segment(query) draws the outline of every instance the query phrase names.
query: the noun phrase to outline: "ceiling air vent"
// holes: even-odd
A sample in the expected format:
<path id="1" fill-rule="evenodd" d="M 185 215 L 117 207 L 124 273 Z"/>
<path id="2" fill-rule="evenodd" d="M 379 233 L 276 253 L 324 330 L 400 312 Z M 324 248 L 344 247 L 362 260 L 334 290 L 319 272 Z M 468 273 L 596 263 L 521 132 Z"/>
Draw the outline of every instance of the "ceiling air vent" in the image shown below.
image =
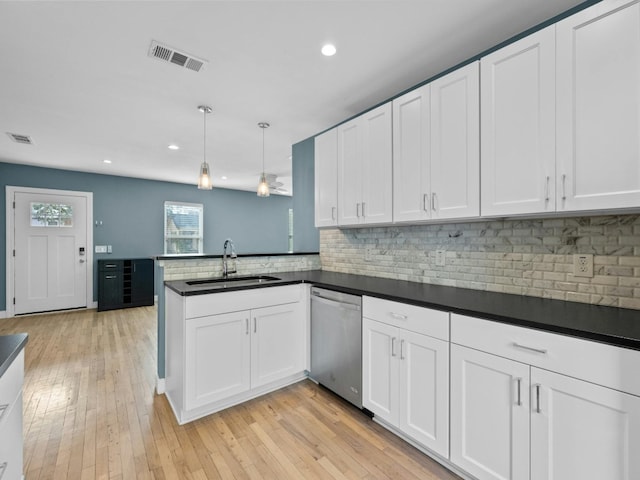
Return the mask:
<path id="1" fill-rule="evenodd" d="M 30 145 L 34 144 L 30 136 L 6 132 L 9 137 L 14 141 L 17 143 Z"/>
<path id="2" fill-rule="evenodd" d="M 192 55 L 177 50 L 166 45 L 161 44 L 154 40 L 151 44 L 148 54 L 150 57 L 165 61 L 194 71 L 199 72 L 207 62 L 206 60 L 199 59 Z"/>

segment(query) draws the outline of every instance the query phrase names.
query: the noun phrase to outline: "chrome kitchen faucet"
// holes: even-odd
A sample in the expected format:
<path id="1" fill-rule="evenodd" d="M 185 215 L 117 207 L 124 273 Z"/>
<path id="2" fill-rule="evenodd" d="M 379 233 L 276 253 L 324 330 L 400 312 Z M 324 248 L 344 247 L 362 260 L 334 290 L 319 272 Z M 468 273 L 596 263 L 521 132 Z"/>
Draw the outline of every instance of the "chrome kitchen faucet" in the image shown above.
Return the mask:
<path id="1" fill-rule="evenodd" d="M 237 257 L 232 239 L 229 238 L 225 240 L 223 248 L 222 274 L 226 278 L 230 274 L 236 273 L 237 271 L 235 260 Z M 228 258 L 229 258 L 234 259 L 234 266 L 233 270 L 228 270 Z M 229 257 L 227 255 L 227 250 L 228 246 L 230 248 L 230 252 Z"/>

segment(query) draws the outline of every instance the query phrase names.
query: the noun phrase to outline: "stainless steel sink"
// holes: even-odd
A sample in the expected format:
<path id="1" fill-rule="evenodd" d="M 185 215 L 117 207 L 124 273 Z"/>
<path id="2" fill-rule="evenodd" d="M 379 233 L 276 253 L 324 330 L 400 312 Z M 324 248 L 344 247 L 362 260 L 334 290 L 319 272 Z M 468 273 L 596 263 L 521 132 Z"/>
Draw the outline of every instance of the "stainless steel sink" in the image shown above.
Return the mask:
<path id="1" fill-rule="evenodd" d="M 187 281 L 186 284 L 190 286 L 200 286 L 210 288 L 224 288 L 240 286 L 248 286 L 261 284 L 280 280 L 280 278 L 271 276 L 260 275 L 256 276 L 246 276 L 222 278 L 207 279 Z"/>

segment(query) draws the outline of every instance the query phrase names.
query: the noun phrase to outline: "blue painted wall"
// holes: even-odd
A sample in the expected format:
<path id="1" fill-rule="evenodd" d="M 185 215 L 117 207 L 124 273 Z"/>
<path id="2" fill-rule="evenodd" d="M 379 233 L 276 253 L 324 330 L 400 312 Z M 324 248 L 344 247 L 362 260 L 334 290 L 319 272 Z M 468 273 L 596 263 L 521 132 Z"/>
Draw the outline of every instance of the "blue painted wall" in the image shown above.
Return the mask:
<path id="1" fill-rule="evenodd" d="M 294 251 L 301 252 L 319 252 L 319 233 L 314 224 L 315 201 L 314 168 L 314 137 L 293 145 L 292 149 L 293 189 L 293 199 L 294 234 L 293 239 Z"/>
<path id="2" fill-rule="evenodd" d="M 210 191 L 202 191 L 191 185 L 69 171 L 12 164 L 0 162 L 0 258 L 0 311 L 6 309 L 6 185 L 93 192 L 94 221 L 103 221 L 102 225 L 94 228 L 94 245 L 113 245 L 113 254 L 94 254 L 94 260 L 105 258 L 147 257 L 163 254 L 163 207 L 166 200 L 204 204 L 204 252 L 208 254 L 221 254 L 224 240 L 229 237 L 233 238 L 237 253 L 283 253 L 288 251 L 288 213 L 292 205 L 292 197 L 272 195 L 268 198 L 258 198 L 255 193 L 215 188 Z M 94 299 L 97 299 L 97 268 L 94 264 Z"/>

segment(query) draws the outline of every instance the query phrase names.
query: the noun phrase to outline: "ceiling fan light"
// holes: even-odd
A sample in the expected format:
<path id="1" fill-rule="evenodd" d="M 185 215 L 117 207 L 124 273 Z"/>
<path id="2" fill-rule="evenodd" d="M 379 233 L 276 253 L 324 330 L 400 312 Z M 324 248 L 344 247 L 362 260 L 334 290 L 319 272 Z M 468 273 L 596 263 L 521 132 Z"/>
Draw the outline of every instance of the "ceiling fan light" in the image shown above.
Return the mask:
<path id="1" fill-rule="evenodd" d="M 200 174 L 198 180 L 198 189 L 205 190 L 212 190 L 212 183 L 208 163 L 202 162 L 200 169 Z"/>
<path id="2" fill-rule="evenodd" d="M 268 182 L 267 182 L 265 173 L 263 172 L 260 177 L 260 181 L 257 190 L 257 196 L 262 197 L 269 197 L 270 195 L 270 191 Z"/>

